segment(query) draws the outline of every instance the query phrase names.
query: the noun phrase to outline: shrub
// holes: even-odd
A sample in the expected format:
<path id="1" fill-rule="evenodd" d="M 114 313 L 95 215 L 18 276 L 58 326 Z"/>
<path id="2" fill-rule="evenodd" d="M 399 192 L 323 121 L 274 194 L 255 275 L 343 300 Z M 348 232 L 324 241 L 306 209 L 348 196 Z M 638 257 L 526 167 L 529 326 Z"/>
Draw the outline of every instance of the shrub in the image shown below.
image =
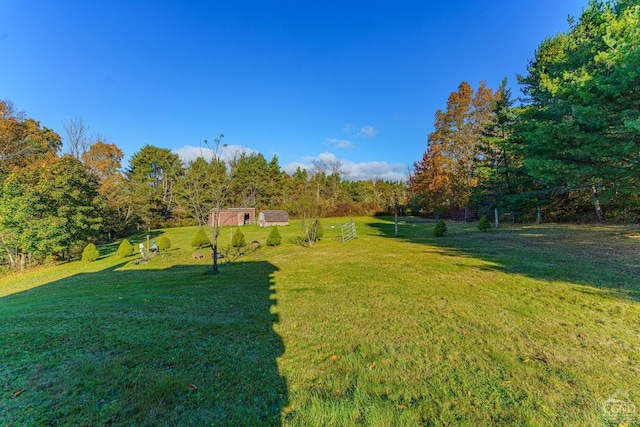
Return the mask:
<path id="1" fill-rule="evenodd" d="M 443 219 L 439 220 L 435 227 L 433 232 L 435 237 L 441 237 L 445 235 L 447 231 L 447 228 L 445 223 Z"/>
<path id="2" fill-rule="evenodd" d="M 158 240 L 157 242 L 158 248 L 160 251 L 164 251 L 169 249 L 171 247 L 171 243 L 170 239 L 165 236 L 161 236 Z"/>
<path id="3" fill-rule="evenodd" d="M 478 229 L 484 232 L 485 232 L 491 228 L 491 224 L 486 215 L 484 215 L 479 221 L 478 225 Z"/>
<path id="4" fill-rule="evenodd" d="M 315 220 L 313 225 L 315 238 L 316 240 L 320 240 L 324 235 L 324 230 L 322 225 L 320 221 L 319 220 Z"/>
<path id="5" fill-rule="evenodd" d="M 133 251 L 133 247 L 130 242 L 126 239 L 124 239 L 119 246 L 116 252 L 116 256 L 123 258 L 124 258 L 132 254 Z"/>
<path id="6" fill-rule="evenodd" d="M 245 237 L 241 230 L 238 228 L 233 232 L 232 241 L 232 246 L 236 248 L 242 247 L 246 246 Z"/>
<path id="7" fill-rule="evenodd" d="M 267 238 L 266 243 L 268 246 L 277 246 L 281 244 L 281 236 L 280 234 L 277 226 L 273 227 L 272 226 L 272 230 Z"/>
<path id="8" fill-rule="evenodd" d="M 200 249 L 204 246 L 210 245 L 210 242 L 204 230 L 205 229 L 199 228 L 191 241 L 191 247 L 196 247 Z"/>
<path id="9" fill-rule="evenodd" d="M 85 247 L 82 252 L 82 260 L 85 261 L 92 262 L 98 259 L 99 255 L 99 251 L 95 245 L 96 244 L 90 243 L 85 246 Z"/>

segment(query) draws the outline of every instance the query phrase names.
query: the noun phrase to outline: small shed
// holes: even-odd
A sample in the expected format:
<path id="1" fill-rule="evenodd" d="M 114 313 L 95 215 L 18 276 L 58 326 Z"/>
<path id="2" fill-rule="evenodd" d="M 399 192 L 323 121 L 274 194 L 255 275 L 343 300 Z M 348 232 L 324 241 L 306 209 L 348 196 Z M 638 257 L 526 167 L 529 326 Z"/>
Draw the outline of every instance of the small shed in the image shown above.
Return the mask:
<path id="1" fill-rule="evenodd" d="M 238 226 L 252 224 L 255 222 L 255 208 L 230 208 L 228 209 L 212 210 L 209 216 L 209 224 L 213 226 L 215 225 L 215 219 L 217 216 L 218 222 L 218 226 Z"/>
<path id="2" fill-rule="evenodd" d="M 279 226 L 284 226 L 289 225 L 289 216 L 287 211 L 281 210 L 264 210 L 259 213 L 258 223 L 260 227 Z"/>

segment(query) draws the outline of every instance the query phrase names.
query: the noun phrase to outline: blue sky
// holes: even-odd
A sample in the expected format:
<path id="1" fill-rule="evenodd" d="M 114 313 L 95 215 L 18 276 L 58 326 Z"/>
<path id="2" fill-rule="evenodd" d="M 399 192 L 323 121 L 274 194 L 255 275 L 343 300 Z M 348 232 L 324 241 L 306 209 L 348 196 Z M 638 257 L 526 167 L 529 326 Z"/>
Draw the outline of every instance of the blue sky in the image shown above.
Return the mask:
<path id="1" fill-rule="evenodd" d="M 516 75 L 525 73 L 527 64 L 544 38 L 567 29 L 567 16 L 578 16 L 588 0 L 482 1 L 256 1 L 68 1 L 0 0 L 0 99 L 13 101 L 15 107 L 65 137 L 63 122 L 81 115 L 92 131 L 102 133 L 125 152 L 125 161 L 146 143 L 174 150 L 186 157 L 203 142 L 224 133 L 224 144 L 260 152 L 269 160 L 277 153 L 281 167 L 289 171 L 317 159 L 339 159 L 348 179 L 380 178 L 401 180 L 426 149 L 426 136 L 432 131 L 435 111 L 446 107 L 447 96 L 464 80 L 476 88 L 482 79 L 495 89 L 506 76 L 518 96 Z"/>

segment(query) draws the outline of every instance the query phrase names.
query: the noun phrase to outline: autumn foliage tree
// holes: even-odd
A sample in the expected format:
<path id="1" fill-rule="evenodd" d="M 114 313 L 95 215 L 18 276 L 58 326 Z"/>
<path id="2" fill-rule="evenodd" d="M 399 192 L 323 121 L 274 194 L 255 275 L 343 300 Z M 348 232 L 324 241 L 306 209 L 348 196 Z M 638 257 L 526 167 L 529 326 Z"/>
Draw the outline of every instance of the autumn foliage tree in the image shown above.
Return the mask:
<path id="1" fill-rule="evenodd" d="M 438 218 L 446 209 L 454 204 L 454 195 L 451 176 L 451 161 L 444 154 L 442 148 L 439 144 L 430 144 L 421 161 L 414 163 L 414 171 L 409 181 L 412 191 L 416 194 L 423 197 L 423 207 L 428 211 L 434 212 Z"/>
<path id="2" fill-rule="evenodd" d="M 35 262 L 52 255 L 68 260 L 73 248 L 80 243 L 97 234 L 101 218 L 95 207 L 99 202 L 96 181 L 78 160 L 70 156 L 59 157 L 57 153 L 62 143 L 59 135 L 36 120 L 26 117 L 24 113 L 17 112 L 10 101 L 0 101 L 0 246 L 10 265 L 26 268 L 28 261 Z"/>
<path id="3" fill-rule="evenodd" d="M 485 82 L 481 82 L 475 94 L 468 82 L 461 82 L 457 92 L 452 92 L 448 98 L 446 111 L 438 110 L 435 116 L 434 131 L 428 135 L 428 147 L 421 161 L 414 164 L 414 172 L 410 180 L 410 186 L 415 193 L 424 195 L 427 207 L 431 210 L 438 212 L 453 207 L 466 209 L 472 189 L 477 185 L 476 166 L 485 127 L 492 118 L 495 95 L 491 89 L 487 88 Z"/>
<path id="4" fill-rule="evenodd" d="M 29 118 L 22 112 L 17 111 L 11 101 L 0 101 L 0 181 L 8 174 L 12 168 L 18 168 L 30 166 L 37 162 L 56 156 L 62 145 L 60 136 L 53 130 L 43 126 L 36 120 Z"/>
<path id="5" fill-rule="evenodd" d="M 124 156 L 123 152 L 114 144 L 97 141 L 84 151 L 81 157 L 82 162 L 102 181 L 118 173 L 121 168 L 121 162 Z"/>
<path id="6" fill-rule="evenodd" d="M 133 192 L 133 187 L 131 182 L 125 178 L 121 171 L 121 162 L 124 156 L 123 152 L 114 144 L 97 141 L 85 150 L 81 157 L 84 164 L 96 177 L 99 183 L 98 191 L 102 196 L 103 203 L 98 207 L 103 217 L 103 222 L 101 230 L 109 239 L 126 234 L 133 226 L 137 218 L 136 213 L 139 209 L 136 205 L 136 198 Z"/>

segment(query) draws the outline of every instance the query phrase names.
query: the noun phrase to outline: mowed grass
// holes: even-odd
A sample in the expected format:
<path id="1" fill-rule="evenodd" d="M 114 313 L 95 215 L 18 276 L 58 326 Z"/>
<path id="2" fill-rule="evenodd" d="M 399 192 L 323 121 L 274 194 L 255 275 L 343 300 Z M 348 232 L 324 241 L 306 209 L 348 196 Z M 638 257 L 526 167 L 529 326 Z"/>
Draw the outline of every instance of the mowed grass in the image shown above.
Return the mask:
<path id="1" fill-rule="evenodd" d="M 449 224 L 449 234 L 441 239 L 432 236 L 433 225 L 417 219 L 403 219 L 399 237 L 393 237 L 394 223 L 385 219 L 357 218 L 358 238 L 344 245 L 339 236 L 344 218 L 324 220 L 325 237 L 309 249 L 295 243 L 303 235 L 298 222 L 280 229 L 284 243 L 277 248 L 263 246 L 269 231 L 252 226 L 242 228 L 248 242 L 258 240 L 263 247 L 221 267 L 220 275 L 209 274 L 208 261 L 193 260 L 189 243 L 195 228 L 158 230 L 152 236 L 166 235 L 174 242 L 171 250 L 139 266 L 133 263 L 139 255 L 123 260 L 108 255 L 93 263 L 78 262 L 0 277 L 0 425 L 289 425 L 293 426 L 342 425 L 404 426 L 503 425 L 638 425 L 639 416 L 622 410 L 617 419 L 605 403 L 614 396 L 640 407 L 640 235 L 635 227 L 516 226 L 481 234 L 473 224 Z M 221 245 L 228 245 L 229 229 L 222 230 Z"/>

